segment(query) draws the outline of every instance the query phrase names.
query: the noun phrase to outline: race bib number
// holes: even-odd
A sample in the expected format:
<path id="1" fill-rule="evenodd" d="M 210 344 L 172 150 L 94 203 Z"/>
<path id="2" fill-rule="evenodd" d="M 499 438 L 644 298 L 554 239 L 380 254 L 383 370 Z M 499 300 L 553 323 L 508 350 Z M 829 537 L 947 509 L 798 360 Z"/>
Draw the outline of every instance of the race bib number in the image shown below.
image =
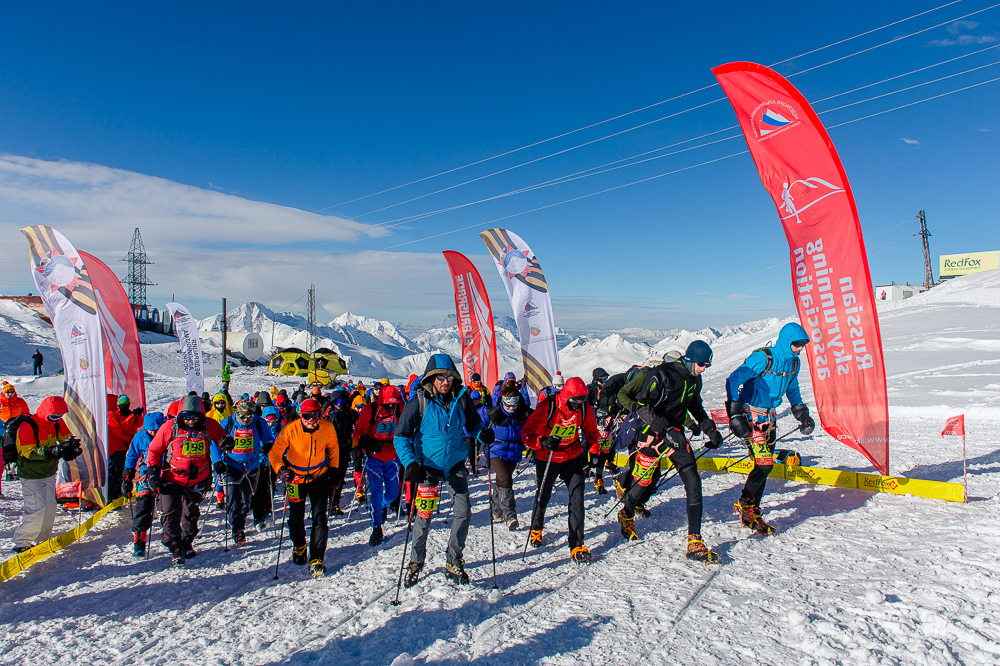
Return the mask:
<path id="1" fill-rule="evenodd" d="M 656 457 L 644 455 L 643 453 L 637 451 L 636 460 L 632 474 L 634 480 L 642 487 L 646 487 L 652 482 L 653 468 L 658 460 Z"/>
<path id="2" fill-rule="evenodd" d="M 237 454 L 247 454 L 252 453 L 254 449 L 253 429 L 235 429 L 234 436 L 235 445 L 232 453 Z"/>
<path id="3" fill-rule="evenodd" d="M 424 486 L 420 485 L 417 490 L 417 495 L 414 501 L 415 507 L 420 517 L 428 519 L 432 518 L 439 501 L 439 486 Z"/>
<path id="4" fill-rule="evenodd" d="M 182 457 L 187 458 L 204 457 L 206 450 L 206 439 L 202 436 L 195 438 L 190 438 L 184 441 L 181 452 Z"/>
<path id="5" fill-rule="evenodd" d="M 298 484 L 286 484 L 285 487 L 288 498 L 292 501 L 300 501 L 299 486 Z"/>
<path id="6" fill-rule="evenodd" d="M 609 437 L 603 438 L 600 442 L 600 447 L 602 452 L 606 453 L 610 451 L 613 444 L 613 439 Z"/>
<path id="7" fill-rule="evenodd" d="M 375 435 L 377 439 L 387 439 L 393 437 L 396 428 L 397 422 L 396 418 L 392 418 L 376 423 Z"/>
<path id="8" fill-rule="evenodd" d="M 577 428 L 576 423 L 568 425 L 557 425 L 552 428 L 550 435 L 554 437 L 558 437 L 564 441 L 571 441 L 576 438 Z"/>

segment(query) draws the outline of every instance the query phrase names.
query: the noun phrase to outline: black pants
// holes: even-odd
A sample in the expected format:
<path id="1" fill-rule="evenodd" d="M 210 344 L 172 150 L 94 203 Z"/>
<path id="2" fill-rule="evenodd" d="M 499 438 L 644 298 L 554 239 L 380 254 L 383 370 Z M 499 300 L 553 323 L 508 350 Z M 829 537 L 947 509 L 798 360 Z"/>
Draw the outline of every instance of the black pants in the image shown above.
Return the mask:
<path id="1" fill-rule="evenodd" d="M 324 474 L 308 482 L 298 484 L 299 501 L 288 501 L 288 513 L 289 533 L 294 547 L 299 547 L 305 545 L 306 539 L 304 520 L 306 499 L 311 503 L 311 531 L 309 545 L 309 560 L 318 559 L 322 561 L 327 546 L 328 532 L 328 521 L 327 512 L 330 493 L 330 480 L 328 474 Z"/>
<path id="2" fill-rule="evenodd" d="M 147 492 L 138 496 L 133 503 L 133 514 L 132 525 L 133 532 L 144 533 L 148 532 L 152 524 L 155 505 L 155 495 L 149 492 Z"/>
<path id="3" fill-rule="evenodd" d="M 583 471 L 583 465 L 586 454 L 564 462 L 551 462 L 547 478 L 543 481 L 547 460 L 536 460 L 536 475 L 537 483 L 540 488 L 537 501 L 531 516 L 531 530 L 542 530 L 544 523 L 544 515 L 556 478 L 562 479 L 569 490 L 568 513 L 568 542 L 571 549 L 583 545 L 584 537 L 584 493 L 585 477 Z"/>
<path id="4" fill-rule="evenodd" d="M 267 460 L 258 467 L 258 477 L 256 483 L 256 487 L 251 500 L 251 506 L 254 522 L 260 522 L 271 516 L 273 510 L 274 482 L 274 474 Z"/>
<path id="5" fill-rule="evenodd" d="M 175 558 L 182 555 L 191 544 L 199 532 L 198 523 L 200 515 L 199 503 L 203 500 L 203 494 L 198 490 L 184 487 L 171 483 L 166 483 L 161 490 L 161 520 L 163 527 L 162 542 Z"/>
<path id="6" fill-rule="evenodd" d="M 615 451 L 613 450 L 603 451 L 599 452 L 596 458 L 596 462 L 594 469 L 596 479 L 603 480 L 604 469 L 615 456 Z"/>
<path id="7" fill-rule="evenodd" d="M 122 450 L 110 455 L 108 459 L 108 502 L 115 500 L 121 496 L 121 491 L 122 479 L 127 451 Z"/>
<path id="8" fill-rule="evenodd" d="M 234 535 L 238 532 L 245 532 L 246 517 L 250 510 L 251 500 L 255 493 L 255 489 L 258 481 L 258 470 L 240 470 L 233 467 L 227 467 L 225 476 L 226 492 L 226 509 L 231 529 Z"/>
<path id="9" fill-rule="evenodd" d="M 701 480 L 695 458 L 689 446 L 685 449 L 676 451 L 670 455 L 671 462 L 677 469 L 685 488 L 687 500 L 687 511 L 689 527 L 688 534 L 700 534 L 703 508 L 703 502 Z M 623 499 L 625 516 L 633 517 L 636 505 L 644 505 L 653 494 L 662 473 L 658 463 L 651 474 L 651 482 L 644 488 L 634 481 L 632 467 L 627 467 L 618 475 L 618 482 L 627 491 Z"/>
<path id="10" fill-rule="evenodd" d="M 339 506 L 341 499 L 343 488 L 345 483 L 349 465 L 352 461 L 352 449 L 345 447 L 340 448 L 339 464 L 337 468 L 330 470 L 329 474 L 331 474 L 330 482 L 331 488 L 331 506 Z"/>
<path id="11" fill-rule="evenodd" d="M 759 507 L 764 493 L 768 476 L 773 469 L 773 456 L 775 445 L 776 431 L 772 424 L 770 428 L 760 429 L 759 424 L 754 424 L 754 435 L 748 444 L 749 453 L 754 462 L 754 466 L 747 478 L 742 494 L 742 499 L 752 501 L 755 506 Z"/>
<path id="12" fill-rule="evenodd" d="M 33 365 L 33 375 L 41 375 L 42 373 L 42 364 L 36 361 Z"/>

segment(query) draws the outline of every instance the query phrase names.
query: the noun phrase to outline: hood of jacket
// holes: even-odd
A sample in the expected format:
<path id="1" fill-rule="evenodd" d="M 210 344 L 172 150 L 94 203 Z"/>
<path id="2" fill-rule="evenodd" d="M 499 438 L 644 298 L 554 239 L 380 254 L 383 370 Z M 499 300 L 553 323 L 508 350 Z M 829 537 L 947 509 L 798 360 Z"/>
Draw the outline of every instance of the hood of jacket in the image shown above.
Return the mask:
<path id="1" fill-rule="evenodd" d="M 433 381 L 433 377 L 437 375 L 447 375 L 453 377 L 455 381 L 452 386 L 452 392 L 458 394 L 457 387 L 461 387 L 462 379 L 453 361 L 449 355 L 440 353 L 431 355 L 419 385 L 425 388 L 432 388 Z"/>
<path id="2" fill-rule="evenodd" d="M 382 385 L 378 400 L 379 406 L 386 404 L 402 404 L 404 401 L 397 388 L 391 385 Z"/>
<path id="3" fill-rule="evenodd" d="M 600 367 L 593 369 L 592 376 L 592 381 L 595 382 L 606 380 L 609 376 L 609 372 Z"/>
<path id="4" fill-rule="evenodd" d="M 566 382 L 564 387 L 555 397 L 560 410 L 566 412 L 571 411 L 567 405 L 568 400 L 573 397 L 583 397 L 585 400 L 588 395 L 588 388 L 581 378 L 577 377 L 570 377 Z"/>
<path id="5" fill-rule="evenodd" d="M 147 431 L 156 431 L 162 426 L 166 419 L 163 413 L 159 412 L 152 412 L 146 414 L 143 420 L 143 429 Z"/>
<path id="6" fill-rule="evenodd" d="M 51 415 L 56 415 L 63 416 L 68 413 L 69 409 L 67 404 L 63 397 L 59 396 L 49 396 L 42 400 L 36 412 L 36 416 L 46 420 Z"/>
<path id="7" fill-rule="evenodd" d="M 795 355 L 791 350 L 791 343 L 798 341 L 809 342 L 809 337 L 804 328 L 799 323 L 789 322 L 783 326 L 779 333 L 777 341 L 773 349 L 775 354 L 783 358 L 789 358 Z"/>

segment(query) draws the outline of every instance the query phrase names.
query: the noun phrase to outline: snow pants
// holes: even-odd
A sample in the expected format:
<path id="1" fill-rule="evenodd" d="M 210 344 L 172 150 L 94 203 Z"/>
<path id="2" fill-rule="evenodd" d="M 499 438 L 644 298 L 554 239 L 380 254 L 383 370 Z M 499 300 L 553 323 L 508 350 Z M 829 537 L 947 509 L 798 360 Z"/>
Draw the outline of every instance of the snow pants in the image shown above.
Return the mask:
<path id="1" fill-rule="evenodd" d="M 490 466 L 495 475 L 491 499 L 491 510 L 494 516 L 504 522 L 510 518 L 516 518 L 516 502 L 513 490 L 513 474 L 516 466 L 514 462 L 501 458 L 490 458 Z"/>
<path id="2" fill-rule="evenodd" d="M 330 493 L 330 485 L 329 472 L 309 481 L 298 484 L 299 501 L 288 501 L 288 515 L 289 533 L 294 547 L 305 546 L 306 538 L 304 519 L 306 498 L 311 502 L 311 531 L 309 545 L 309 560 L 318 559 L 322 561 L 326 551 L 328 536 L 328 517 L 327 512 Z"/>
<path id="3" fill-rule="evenodd" d="M 330 507 L 339 507 L 349 465 L 351 461 L 353 450 L 345 446 L 339 450 L 339 463 L 337 468 L 330 470 L 331 477 L 330 481 L 331 487 L 331 494 Z"/>
<path id="4" fill-rule="evenodd" d="M 364 453 L 360 446 L 357 446 L 351 450 L 351 457 L 353 464 L 353 475 L 356 489 L 355 493 L 357 499 L 361 500 L 364 496 L 363 474 L 364 472 Z"/>
<path id="5" fill-rule="evenodd" d="M 50 537 L 54 522 L 57 505 L 55 489 L 56 483 L 56 476 L 41 479 L 21 479 L 23 502 L 23 513 L 22 520 L 14 535 L 14 543 L 15 547 L 21 548 L 43 542 Z"/>
<path id="6" fill-rule="evenodd" d="M 231 530 L 234 535 L 238 532 L 245 532 L 246 518 L 251 509 L 251 501 L 254 496 L 259 476 L 258 469 L 246 470 L 240 470 L 227 465 L 225 476 L 225 483 L 227 488 L 226 497 L 226 509 Z"/>
<path id="7" fill-rule="evenodd" d="M 263 521 L 271 516 L 273 511 L 274 481 L 274 476 L 270 466 L 266 461 L 258 467 L 258 476 L 255 489 L 251 501 L 254 522 L 259 522 Z"/>
<path id="8" fill-rule="evenodd" d="M 108 468 L 108 502 L 113 501 L 121 496 L 122 475 L 123 475 L 125 461 L 127 454 L 127 450 L 122 450 L 109 455 L 107 466 Z"/>
<path id="9" fill-rule="evenodd" d="M 468 485 L 468 473 L 464 460 L 451 469 L 446 477 L 441 471 L 426 467 L 427 478 L 418 485 L 425 487 L 435 487 L 443 480 L 452 500 L 453 519 L 446 557 L 448 563 L 457 564 L 461 562 L 471 520 L 471 508 Z M 426 545 L 431 518 L 425 518 L 415 513 L 413 519 L 413 540 L 411 562 L 423 563 L 426 556 Z"/>
<path id="10" fill-rule="evenodd" d="M 674 451 L 669 457 L 684 485 L 686 493 L 689 534 L 700 534 L 703 508 L 702 484 L 695 457 L 688 445 L 687 449 Z M 626 516 L 633 518 L 636 506 L 643 505 L 649 500 L 658 484 L 662 472 L 658 463 L 649 477 L 649 483 L 645 485 L 636 482 L 633 468 L 627 467 L 617 477 L 618 484 L 627 491 L 623 499 L 623 508 Z M 637 455 L 650 455 L 649 449 L 640 449 Z M 653 458 L 657 455 L 652 453 Z"/>
<path id="11" fill-rule="evenodd" d="M 399 498 L 400 487 L 399 480 L 399 467 L 395 459 L 388 462 L 381 461 L 373 456 L 369 456 L 366 461 L 366 476 L 369 490 L 370 512 L 370 523 L 372 528 L 382 526 L 382 509 L 387 508 Z"/>
<path id="12" fill-rule="evenodd" d="M 772 410 L 761 412 L 748 409 L 746 415 L 752 427 L 751 437 L 746 441 L 750 455 L 753 459 L 754 465 L 748 477 L 741 495 L 742 499 L 752 501 L 755 506 L 759 507 L 765 488 L 767 479 L 774 466 L 774 453 L 776 434 L 776 413 Z"/>
<path id="13" fill-rule="evenodd" d="M 165 483 L 161 490 L 161 503 L 162 543 L 171 553 L 175 557 L 182 556 L 191 545 L 199 531 L 198 522 L 200 515 L 199 503 L 204 499 L 203 493 L 196 489 L 184 487 L 173 483 Z"/>
<path id="14" fill-rule="evenodd" d="M 536 459 L 536 478 L 539 489 L 536 503 L 532 512 L 530 529 L 534 531 L 541 530 L 544 524 L 544 516 L 556 478 L 562 479 L 569 490 L 568 513 L 568 544 L 571 550 L 584 544 L 584 492 L 585 478 L 583 467 L 586 453 L 576 458 L 563 462 L 552 462 L 546 479 L 545 470 L 548 461 Z"/>
<path id="15" fill-rule="evenodd" d="M 133 502 L 132 532 L 146 534 L 151 527 L 153 520 L 155 505 L 155 495 L 148 491 L 141 492 Z"/>

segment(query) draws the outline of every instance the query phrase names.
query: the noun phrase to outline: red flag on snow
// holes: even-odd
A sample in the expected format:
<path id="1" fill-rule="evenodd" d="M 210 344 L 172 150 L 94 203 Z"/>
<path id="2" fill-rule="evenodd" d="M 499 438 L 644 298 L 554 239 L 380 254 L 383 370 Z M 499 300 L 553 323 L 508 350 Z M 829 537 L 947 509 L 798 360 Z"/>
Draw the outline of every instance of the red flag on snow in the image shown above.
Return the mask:
<path id="1" fill-rule="evenodd" d="M 964 418 L 964 414 L 957 416 L 951 417 L 948 419 L 944 429 L 941 434 L 943 436 L 965 436 Z"/>
<path id="2" fill-rule="evenodd" d="M 452 251 L 443 252 L 452 274 L 459 334 L 462 342 L 462 360 L 465 383 L 469 384 L 471 374 L 478 373 L 486 388 L 492 388 L 499 379 L 494 323 L 487 293 L 481 277 L 474 265 L 462 254 Z"/>
<path id="3" fill-rule="evenodd" d="M 773 198 L 789 244 L 794 297 L 800 322 L 812 340 L 806 348 L 816 403 L 823 428 L 840 441 L 863 454 L 881 474 L 889 474 L 887 391 L 880 333 L 864 244 L 852 191 L 840 160 L 824 127 L 801 93 L 774 71 L 755 63 L 735 62 L 712 69 L 734 109 L 765 188 Z"/>

